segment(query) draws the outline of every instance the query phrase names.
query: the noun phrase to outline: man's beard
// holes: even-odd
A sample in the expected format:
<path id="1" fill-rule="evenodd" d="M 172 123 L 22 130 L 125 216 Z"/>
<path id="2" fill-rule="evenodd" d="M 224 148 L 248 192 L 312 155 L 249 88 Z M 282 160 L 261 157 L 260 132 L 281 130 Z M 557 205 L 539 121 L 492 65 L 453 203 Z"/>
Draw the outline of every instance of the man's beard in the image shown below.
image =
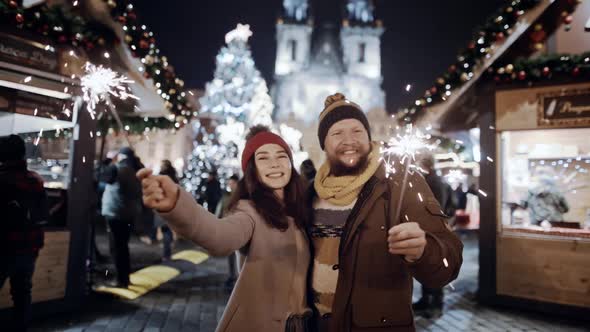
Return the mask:
<path id="1" fill-rule="evenodd" d="M 345 176 L 357 175 L 361 173 L 366 169 L 368 165 L 368 161 L 369 151 L 362 155 L 358 161 L 354 166 L 350 166 L 337 158 L 339 157 L 335 157 L 335 159 L 328 158 L 330 166 L 330 173 L 336 177 Z"/>

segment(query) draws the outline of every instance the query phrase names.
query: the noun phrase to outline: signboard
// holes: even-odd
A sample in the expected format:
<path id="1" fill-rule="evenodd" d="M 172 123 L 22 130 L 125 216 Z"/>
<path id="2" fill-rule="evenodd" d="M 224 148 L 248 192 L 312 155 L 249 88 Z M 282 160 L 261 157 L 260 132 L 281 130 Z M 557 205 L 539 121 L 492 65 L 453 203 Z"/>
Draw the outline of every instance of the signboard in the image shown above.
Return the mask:
<path id="1" fill-rule="evenodd" d="M 3 61 L 28 67 L 50 72 L 59 72 L 59 63 L 58 58 L 53 47 L 34 41 L 28 40 L 24 38 L 17 36 L 0 32 L 0 61 Z"/>
<path id="2" fill-rule="evenodd" d="M 46 96 L 30 93 L 24 91 L 0 88 L 0 110 L 6 111 L 19 114 L 64 121 L 72 121 L 71 110 L 71 101 L 66 101 Z M 5 109 L 2 105 L 2 100 L 7 101 Z M 70 108 L 70 112 L 67 111 L 68 107 Z"/>
<path id="3" fill-rule="evenodd" d="M 543 94 L 539 94 L 539 102 L 537 118 L 539 126 L 553 126 L 557 127 L 572 126 L 590 126 L 590 88 L 586 89 L 577 89 L 567 90 L 563 92 L 556 92 Z"/>

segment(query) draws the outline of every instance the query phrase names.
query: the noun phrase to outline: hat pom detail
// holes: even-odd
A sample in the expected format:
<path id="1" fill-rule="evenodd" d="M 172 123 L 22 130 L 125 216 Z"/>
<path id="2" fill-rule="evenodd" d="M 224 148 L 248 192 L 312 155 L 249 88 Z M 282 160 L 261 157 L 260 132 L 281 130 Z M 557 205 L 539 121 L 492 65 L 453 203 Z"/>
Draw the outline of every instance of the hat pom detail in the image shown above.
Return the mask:
<path id="1" fill-rule="evenodd" d="M 336 101 L 346 100 L 346 96 L 339 92 L 329 96 L 325 99 L 325 108 L 326 108 L 333 103 L 338 102 Z"/>

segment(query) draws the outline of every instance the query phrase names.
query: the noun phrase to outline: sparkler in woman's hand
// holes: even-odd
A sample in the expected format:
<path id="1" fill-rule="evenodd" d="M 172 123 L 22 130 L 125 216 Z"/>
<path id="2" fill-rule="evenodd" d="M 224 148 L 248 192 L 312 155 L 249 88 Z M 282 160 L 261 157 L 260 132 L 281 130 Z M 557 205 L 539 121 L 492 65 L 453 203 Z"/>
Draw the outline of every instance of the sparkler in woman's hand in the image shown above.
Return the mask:
<path id="1" fill-rule="evenodd" d="M 86 107 L 92 119 L 95 119 L 96 111 L 96 107 L 99 103 L 104 102 L 108 106 L 110 111 L 115 119 L 122 132 L 124 127 L 117 112 L 116 111 L 111 100 L 111 96 L 124 100 L 131 98 L 138 100 L 140 99 L 132 94 L 128 85 L 135 82 L 127 77 L 101 65 L 97 66 L 87 61 L 84 67 L 86 74 L 81 77 L 81 82 L 83 94 L 83 100 L 87 103 Z"/>

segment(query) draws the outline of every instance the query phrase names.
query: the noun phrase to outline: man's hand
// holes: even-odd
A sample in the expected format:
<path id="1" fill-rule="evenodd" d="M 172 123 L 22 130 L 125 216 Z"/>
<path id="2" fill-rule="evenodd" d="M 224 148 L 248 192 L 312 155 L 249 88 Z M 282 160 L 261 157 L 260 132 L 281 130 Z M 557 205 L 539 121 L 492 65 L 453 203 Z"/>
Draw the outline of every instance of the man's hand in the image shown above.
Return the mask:
<path id="1" fill-rule="evenodd" d="M 136 175 L 141 182 L 142 186 L 143 198 L 144 205 L 149 208 L 157 210 L 159 212 L 169 212 L 174 208 L 178 198 L 179 190 L 178 186 L 174 183 L 170 177 L 159 175 L 153 175 L 151 169 L 144 168 L 139 170 Z"/>
<path id="2" fill-rule="evenodd" d="M 416 222 L 405 222 L 407 223 L 402 223 L 391 228 L 388 232 L 388 246 L 390 254 L 404 255 L 406 260 L 410 262 L 416 261 L 422 257 L 427 242 L 426 239 L 425 233 Z"/>

